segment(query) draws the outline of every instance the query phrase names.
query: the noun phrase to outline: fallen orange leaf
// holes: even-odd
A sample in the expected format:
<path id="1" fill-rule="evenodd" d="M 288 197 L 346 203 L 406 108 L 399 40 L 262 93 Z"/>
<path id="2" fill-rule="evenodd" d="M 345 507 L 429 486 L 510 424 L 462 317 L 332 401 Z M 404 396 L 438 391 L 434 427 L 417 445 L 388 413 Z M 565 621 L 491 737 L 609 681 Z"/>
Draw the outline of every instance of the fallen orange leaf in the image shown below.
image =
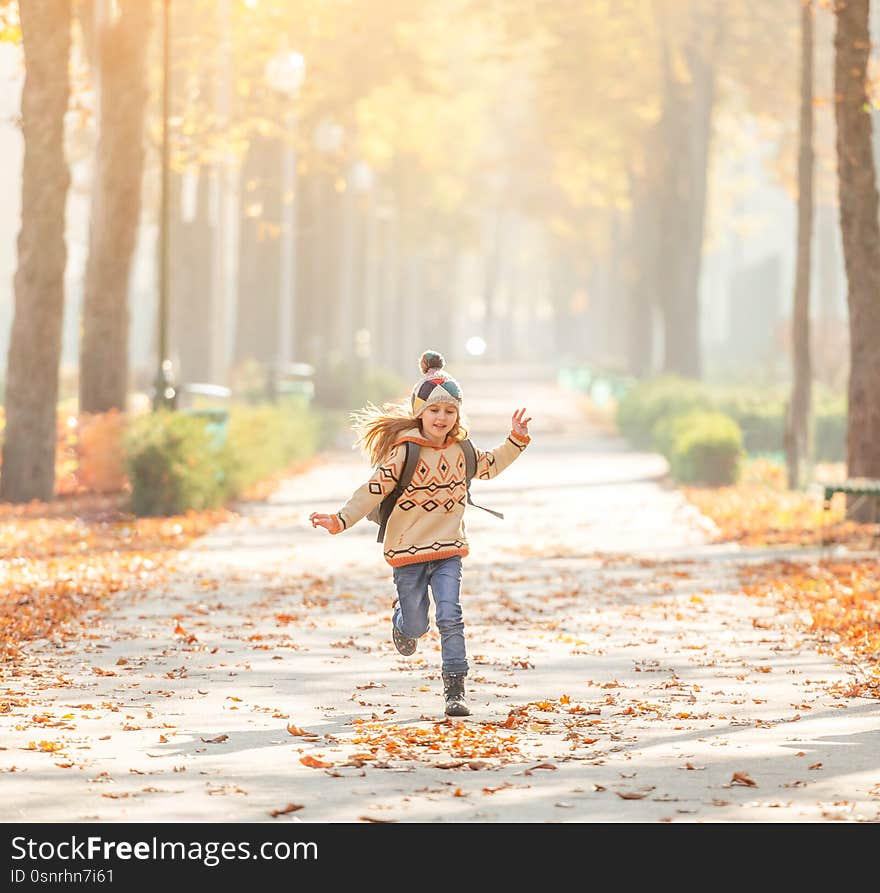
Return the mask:
<path id="1" fill-rule="evenodd" d="M 271 810 L 268 814 L 273 817 L 288 814 L 304 808 L 304 805 L 289 803 L 284 807 L 279 809 Z"/>
<path id="2" fill-rule="evenodd" d="M 301 758 L 300 757 L 300 762 L 304 765 L 311 768 L 330 768 L 334 764 L 320 760 L 319 760 L 311 756 L 306 756 Z"/>
<path id="3" fill-rule="evenodd" d="M 41 740 L 38 744 L 30 740 L 27 750 L 39 750 L 48 753 L 53 753 L 62 750 L 64 746 L 62 743 L 45 740 Z"/>

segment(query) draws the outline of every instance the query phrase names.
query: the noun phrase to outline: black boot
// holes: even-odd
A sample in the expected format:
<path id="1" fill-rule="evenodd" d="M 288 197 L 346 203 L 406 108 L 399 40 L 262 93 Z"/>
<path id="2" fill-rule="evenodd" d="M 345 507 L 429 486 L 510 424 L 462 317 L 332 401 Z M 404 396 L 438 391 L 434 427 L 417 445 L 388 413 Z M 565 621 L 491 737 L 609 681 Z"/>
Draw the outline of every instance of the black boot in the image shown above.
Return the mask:
<path id="1" fill-rule="evenodd" d="M 466 673 L 454 674 L 442 673 L 444 688 L 444 695 L 446 700 L 445 713 L 450 716 L 467 716 L 471 713 L 465 701 L 464 681 Z"/>
<path id="2" fill-rule="evenodd" d="M 392 618 L 392 641 L 399 653 L 405 656 L 413 654 L 416 650 L 418 640 L 404 636 L 396 627 Z M 398 603 L 398 599 L 394 599 L 392 606 L 392 617 Z"/>
<path id="3" fill-rule="evenodd" d="M 405 656 L 411 655 L 416 651 L 417 645 L 417 639 L 405 637 L 392 622 L 392 640 L 399 653 Z"/>

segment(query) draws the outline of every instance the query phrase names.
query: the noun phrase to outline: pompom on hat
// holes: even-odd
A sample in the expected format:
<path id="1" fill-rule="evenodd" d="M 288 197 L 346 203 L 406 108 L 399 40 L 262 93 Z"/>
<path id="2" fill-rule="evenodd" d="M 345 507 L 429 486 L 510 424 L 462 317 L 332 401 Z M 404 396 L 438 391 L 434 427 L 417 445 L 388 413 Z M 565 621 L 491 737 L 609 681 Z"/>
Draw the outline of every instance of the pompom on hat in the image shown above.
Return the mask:
<path id="1" fill-rule="evenodd" d="M 462 392 L 459 383 L 443 370 L 445 361 L 442 355 L 435 351 L 427 350 L 420 356 L 419 365 L 423 375 L 414 385 L 411 395 L 412 414 L 415 419 L 430 405 L 440 403 L 448 403 L 455 406 L 460 412 L 462 403 Z"/>

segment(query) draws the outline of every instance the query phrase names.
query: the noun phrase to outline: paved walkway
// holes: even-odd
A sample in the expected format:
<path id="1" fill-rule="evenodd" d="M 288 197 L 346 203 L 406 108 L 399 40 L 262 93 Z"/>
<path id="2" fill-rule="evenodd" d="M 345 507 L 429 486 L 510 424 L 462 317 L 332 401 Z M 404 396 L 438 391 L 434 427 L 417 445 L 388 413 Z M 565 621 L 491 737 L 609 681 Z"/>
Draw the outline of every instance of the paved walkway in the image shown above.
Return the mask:
<path id="1" fill-rule="evenodd" d="M 507 514 L 504 522 L 471 508 L 468 517 L 472 551 L 465 563 L 464 606 L 471 671 L 468 685 L 473 717 L 450 724 L 442 714 L 438 635 L 432 630 L 411 659 L 399 656 L 389 641 L 391 576 L 367 521 L 338 538 L 310 528 L 308 512 L 336 508 L 364 478 L 367 465 L 352 451 L 338 451 L 181 555 L 172 582 L 147 596 L 117 595 L 78 645 L 35 642 L 24 665 L 5 673 L 0 689 L 0 780 L 6 821 L 767 821 L 876 820 L 880 817 L 880 722 L 876 702 L 836 700 L 824 690 L 847 672 L 797 640 L 790 621 L 772 605 L 737 594 L 736 565 L 751 558 L 736 548 L 707 545 L 707 522 L 661 479 L 666 467 L 657 456 L 631 453 L 574 415 L 572 399 L 537 383 L 523 400 L 536 417 L 533 446 L 497 480 L 474 484 L 474 499 Z M 499 443 L 512 410 L 499 384 L 465 385 L 479 445 Z"/>

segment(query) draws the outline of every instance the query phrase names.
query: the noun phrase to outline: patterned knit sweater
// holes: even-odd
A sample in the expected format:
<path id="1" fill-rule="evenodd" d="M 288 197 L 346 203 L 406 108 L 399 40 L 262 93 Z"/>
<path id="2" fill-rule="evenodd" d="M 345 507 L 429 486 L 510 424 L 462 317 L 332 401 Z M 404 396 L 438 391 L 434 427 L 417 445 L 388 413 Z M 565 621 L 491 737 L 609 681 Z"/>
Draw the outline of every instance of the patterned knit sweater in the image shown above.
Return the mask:
<path id="1" fill-rule="evenodd" d="M 384 557 L 390 565 L 397 566 L 467 555 L 469 551 L 463 518 L 467 497 L 465 456 L 459 444 L 449 438 L 442 447 L 434 446 L 416 427 L 402 433 L 394 443 L 388 456 L 376 469 L 370 479 L 360 487 L 337 513 L 342 525 L 338 533 L 349 528 L 364 517 L 392 491 L 403 469 L 406 440 L 420 445 L 420 455 L 411 481 L 399 499 L 388 520 L 384 540 Z M 490 451 L 477 450 L 476 478 L 492 479 L 511 464 L 527 446 L 531 438 L 511 432 L 501 445 Z"/>

